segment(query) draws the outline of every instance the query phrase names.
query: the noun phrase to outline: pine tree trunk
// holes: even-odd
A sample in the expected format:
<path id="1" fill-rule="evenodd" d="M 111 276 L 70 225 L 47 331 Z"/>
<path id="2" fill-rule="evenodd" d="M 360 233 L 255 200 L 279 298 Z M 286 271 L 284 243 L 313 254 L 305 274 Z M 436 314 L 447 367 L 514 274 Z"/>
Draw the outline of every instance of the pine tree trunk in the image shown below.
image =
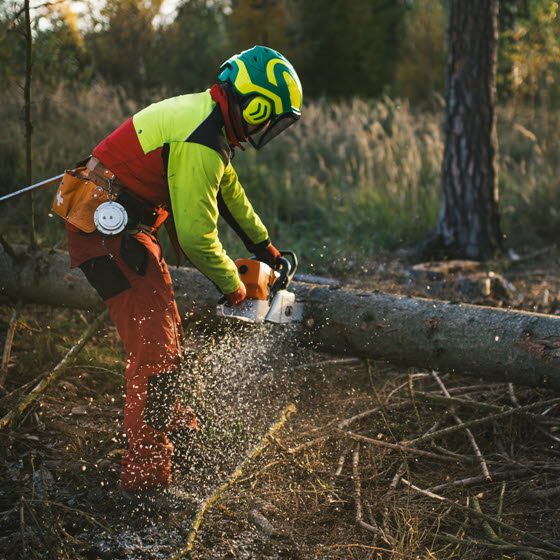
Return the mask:
<path id="1" fill-rule="evenodd" d="M 397 365 L 471 374 L 493 380 L 560 388 L 560 317 L 439 301 L 344 289 L 295 282 L 290 286 L 304 304 L 304 321 L 292 331 L 294 342 L 309 341 L 317 348 L 330 352 L 383 360 Z M 0 297 L 16 300 L 89 309 L 103 309 L 102 302 L 79 269 L 69 270 L 69 259 L 67 253 L 51 251 L 18 251 L 14 259 L 0 245 Z M 216 316 L 216 303 L 220 295 L 214 286 L 200 273 L 191 268 L 171 269 L 176 298 L 182 318 L 193 325 L 206 325 L 219 320 Z M 286 328 L 280 325 L 269 328 Z"/>
<path id="2" fill-rule="evenodd" d="M 435 235 L 425 243 L 432 248 L 432 252 L 455 258 L 465 258 L 484 261 L 493 257 L 501 248 L 501 235 L 498 204 L 497 159 L 498 147 L 495 110 L 497 45 L 498 31 L 498 0 L 449 0 L 449 11 L 446 107 L 444 126 L 445 144 L 442 172 L 443 200 Z"/>

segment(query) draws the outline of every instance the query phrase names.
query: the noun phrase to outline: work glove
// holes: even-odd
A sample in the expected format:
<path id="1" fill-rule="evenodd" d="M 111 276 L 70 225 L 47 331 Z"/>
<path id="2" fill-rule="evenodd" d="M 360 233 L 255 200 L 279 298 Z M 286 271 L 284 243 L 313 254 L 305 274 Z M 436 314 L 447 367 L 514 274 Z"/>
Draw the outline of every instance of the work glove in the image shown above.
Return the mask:
<path id="1" fill-rule="evenodd" d="M 244 301 L 246 297 L 246 288 L 243 282 L 241 282 L 237 290 L 229 294 L 226 294 L 227 300 L 228 300 L 226 305 L 230 306 L 234 306 Z"/>
<path id="2" fill-rule="evenodd" d="M 259 261 L 264 262 L 272 268 L 276 268 L 277 262 L 281 255 L 280 251 L 278 251 L 274 245 L 270 244 L 265 248 L 259 249 L 254 253 L 256 257 Z"/>

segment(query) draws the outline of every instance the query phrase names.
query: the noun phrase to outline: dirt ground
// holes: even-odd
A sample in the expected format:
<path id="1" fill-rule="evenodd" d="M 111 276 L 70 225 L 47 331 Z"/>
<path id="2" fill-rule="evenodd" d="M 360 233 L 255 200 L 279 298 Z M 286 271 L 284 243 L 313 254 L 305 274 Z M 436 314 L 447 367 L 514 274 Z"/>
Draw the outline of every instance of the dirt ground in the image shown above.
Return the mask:
<path id="1" fill-rule="evenodd" d="M 114 328 L 107 321 L 70 366 L 66 366 L 41 397 L 1 430 L 0 559 L 158 559 L 169 558 L 266 560 L 271 559 L 365 559 L 416 558 L 429 559 L 560 558 L 560 514 L 556 503 L 560 490 L 560 416 L 556 394 L 544 389 L 493 383 L 483 379 L 415 369 L 402 370 L 389 364 L 323 354 L 298 345 L 290 329 L 266 327 L 250 331 L 227 328 L 218 333 L 188 332 L 189 364 L 202 431 L 187 441 L 176 441 L 175 481 L 190 497 L 189 505 L 164 516 L 135 511 L 121 501 L 117 488 L 120 459 L 126 446 L 122 428 L 124 354 Z M 512 263 L 498 262 L 484 267 L 463 263 L 415 267 L 391 258 L 360 265 L 336 262 L 326 273 L 339 279 L 342 285 L 560 315 L 560 251 L 549 247 Z M 0 395 L 0 417 L 4 417 L 45 375 L 54 369 L 95 317 L 84 312 L 25 305 L 19 309 L 7 377 Z M 3 301 L 0 310 L 0 340 L 4 341 L 14 310 L 13 302 Z M 505 416 L 441 434 L 441 430 L 505 412 Z M 292 404 L 296 408 L 281 426 L 278 417 Z M 195 518 L 201 522 L 196 536 L 192 531 Z M 423 442 L 404 443 L 427 435 Z"/>

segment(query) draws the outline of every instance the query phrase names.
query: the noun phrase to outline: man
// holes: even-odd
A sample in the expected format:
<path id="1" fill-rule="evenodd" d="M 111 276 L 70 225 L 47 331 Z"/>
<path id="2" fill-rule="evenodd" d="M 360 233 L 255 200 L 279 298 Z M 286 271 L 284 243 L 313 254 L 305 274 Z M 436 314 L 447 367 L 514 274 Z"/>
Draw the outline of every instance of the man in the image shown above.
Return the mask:
<path id="1" fill-rule="evenodd" d="M 251 206 L 231 164 L 234 149 L 247 142 L 259 149 L 301 117 L 302 88 L 294 67 L 279 53 L 263 46 L 256 46 L 229 59 L 221 66 L 218 82 L 205 92 L 176 97 L 156 103 L 142 110 L 118 128 L 97 146 L 82 173 L 82 182 L 99 193 L 101 187 L 110 200 L 126 210 L 126 229 L 116 235 L 105 227 L 115 217 L 95 215 L 97 230 L 89 233 L 66 214 L 71 267 L 79 266 L 106 303 L 127 352 L 124 424 L 129 447 L 122 461 L 120 489 L 129 492 L 141 492 L 170 486 L 173 446 L 167 435 L 176 430 L 196 427 L 196 414 L 178 400 L 178 373 L 181 356 L 182 331 L 168 270 L 156 238 L 158 228 L 165 222 L 176 250 L 180 247 L 194 265 L 214 283 L 233 306 L 244 300 L 246 292 L 233 262 L 226 254 L 218 238 L 217 221 L 221 214 L 255 256 L 273 266 L 280 254 L 270 241 L 267 230 Z"/>

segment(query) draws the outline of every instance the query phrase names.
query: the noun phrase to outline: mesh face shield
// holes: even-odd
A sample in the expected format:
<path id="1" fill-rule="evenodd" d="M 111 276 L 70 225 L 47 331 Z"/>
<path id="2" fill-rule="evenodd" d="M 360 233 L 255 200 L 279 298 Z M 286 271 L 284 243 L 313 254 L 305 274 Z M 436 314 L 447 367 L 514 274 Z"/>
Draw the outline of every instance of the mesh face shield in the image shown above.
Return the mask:
<path id="1" fill-rule="evenodd" d="M 284 114 L 272 119 L 269 125 L 259 130 L 254 131 L 249 137 L 248 140 L 254 148 L 258 150 L 268 143 L 293 124 L 300 118 L 292 113 L 286 113 Z"/>

